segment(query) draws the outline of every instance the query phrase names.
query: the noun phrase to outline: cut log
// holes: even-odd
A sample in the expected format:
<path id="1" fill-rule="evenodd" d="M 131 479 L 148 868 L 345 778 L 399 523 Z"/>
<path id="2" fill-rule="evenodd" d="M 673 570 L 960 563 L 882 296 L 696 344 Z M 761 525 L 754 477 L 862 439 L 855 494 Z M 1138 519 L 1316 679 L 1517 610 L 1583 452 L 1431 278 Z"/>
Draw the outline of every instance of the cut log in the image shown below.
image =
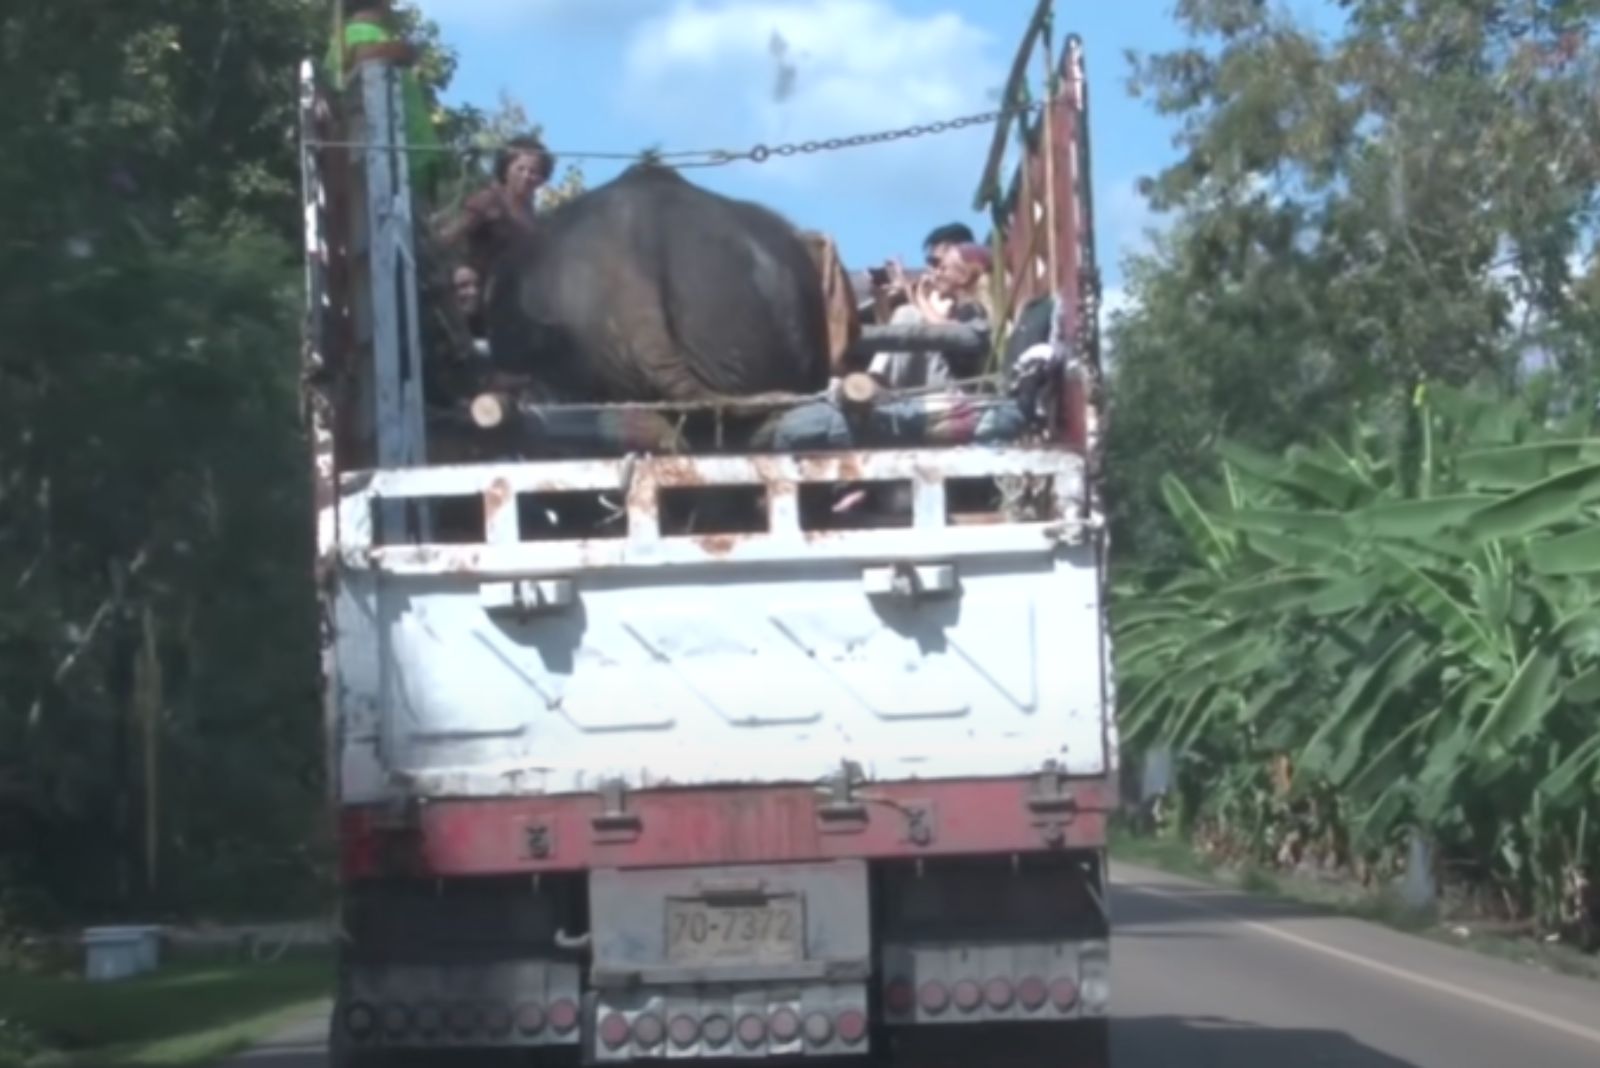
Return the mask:
<path id="1" fill-rule="evenodd" d="M 480 430 L 491 430 L 502 427 L 511 417 L 512 405 L 508 398 L 500 394 L 490 392 L 480 394 L 471 402 L 470 411 L 473 422 Z"/>
<path id="2" fill-rule="evenodd" d="M 860 372 L 855 372 L 845 376 L 841 383 L 839 395 L 842 409 L 847 417 L 853 419 L 868 416 L 876 405 L 880 391 L 878 384 L 870 375 Z"/>

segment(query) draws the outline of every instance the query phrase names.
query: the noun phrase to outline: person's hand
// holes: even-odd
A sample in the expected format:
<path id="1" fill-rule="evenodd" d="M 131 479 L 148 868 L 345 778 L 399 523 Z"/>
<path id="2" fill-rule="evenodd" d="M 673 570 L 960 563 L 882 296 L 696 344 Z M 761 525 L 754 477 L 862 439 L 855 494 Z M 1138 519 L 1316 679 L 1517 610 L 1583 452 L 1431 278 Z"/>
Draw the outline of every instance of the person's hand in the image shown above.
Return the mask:
<path id="1" fill-rule="evenodd" d="M 907 278 L 903 265 L 898 258 L 892 258 L 885 263 L 885 268 L 888 278 L 888 282 L 884 289 L 885 295 L 891 297 L 904 296 L 911 297 L 911 287 Z"/>
<path id="2" fill-rule="evenodd" d="M 938 289 L 937 280 L 931 275 L 923 275 L 917 282 L 914 299 L 925 321 L 931 323 L 940 323 L 949 321 L 954 301 Z"/>

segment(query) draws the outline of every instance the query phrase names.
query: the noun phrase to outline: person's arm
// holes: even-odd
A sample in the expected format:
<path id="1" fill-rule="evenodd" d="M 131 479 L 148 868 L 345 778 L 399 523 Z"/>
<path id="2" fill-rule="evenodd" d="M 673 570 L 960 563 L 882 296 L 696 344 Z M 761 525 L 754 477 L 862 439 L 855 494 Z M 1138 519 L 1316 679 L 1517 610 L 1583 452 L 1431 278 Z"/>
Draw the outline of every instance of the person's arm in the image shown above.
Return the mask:
<path id="1" fill-rule="evenodd" d="M 465 239 L 475 231 L 495 220 L 504 210 L 495 187 L 491 186 L 480 190 L 467 198 L 454 216 L 446 220 L 439 228 L 440 240 L 448 245 L 453 245 Z"/>

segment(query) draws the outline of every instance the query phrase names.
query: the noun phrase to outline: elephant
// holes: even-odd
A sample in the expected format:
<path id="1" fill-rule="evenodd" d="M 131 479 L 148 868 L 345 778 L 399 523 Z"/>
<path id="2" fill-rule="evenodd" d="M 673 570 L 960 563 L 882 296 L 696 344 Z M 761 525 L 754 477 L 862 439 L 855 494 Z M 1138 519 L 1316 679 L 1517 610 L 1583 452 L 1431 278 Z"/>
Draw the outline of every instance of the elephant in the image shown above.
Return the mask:
<path id="1" fill-rule="evenodd" d="M 647 161 L 630 167 L 614 179 L 568 201 L 514 235 L 491 271 L 486 318 L 494 370 L 526 379 L 547 403 L 707 401 L 769 393 L 812 393 L 827 387 L 830 359 L 829 321 L 822 279 L 804 236 L 777 212 L 698 187 L 671 168 Z"/>

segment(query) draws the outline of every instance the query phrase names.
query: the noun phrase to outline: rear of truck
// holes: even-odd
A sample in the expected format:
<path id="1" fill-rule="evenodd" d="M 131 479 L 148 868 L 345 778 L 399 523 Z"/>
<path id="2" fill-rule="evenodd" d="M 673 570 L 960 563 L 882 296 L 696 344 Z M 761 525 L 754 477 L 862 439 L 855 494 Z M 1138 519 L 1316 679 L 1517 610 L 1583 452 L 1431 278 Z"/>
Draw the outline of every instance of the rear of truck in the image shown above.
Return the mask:
<path id="1" fill-rule="evenodd" d="M 307 211 L 312 307 L 308 415 L 316 440 L 330 769 L 341 850 L 342 942 L 332 1040 L 336 1061 L 381 1063 L 409 1053 L 508 1052 L 535 1063 L 850 1059 L 937 1065 L 963 1047 L 1014 1064 L 1106 1064 L 1109 958 L 1104 859 L 1106 819 L 1117 797 L 1104 598 L 1106 545 L 1094 488 L 1093 279 L 1081 54 L 1068 43 L 1007 197 L 998 197 L 1008 312 L 1048 307 L 1057 377 L 1049 433 L 1011 442 L 792 452 L 710 452 L 431 463 L 419 395 L 419 314 L 402 235 L 408 224 L 404 169 L 379 150 L 356 157 L 343 184 L 317 148 L 318 90 L 307 81 Z M 357 73 L 353 110 L 394 139 L 392 78 L 378 62 Z M 865 493 L 884 506 L 852 512 L 837 505 Z M 1038 17 L 1023 51 L 1051 47 Z"/>

